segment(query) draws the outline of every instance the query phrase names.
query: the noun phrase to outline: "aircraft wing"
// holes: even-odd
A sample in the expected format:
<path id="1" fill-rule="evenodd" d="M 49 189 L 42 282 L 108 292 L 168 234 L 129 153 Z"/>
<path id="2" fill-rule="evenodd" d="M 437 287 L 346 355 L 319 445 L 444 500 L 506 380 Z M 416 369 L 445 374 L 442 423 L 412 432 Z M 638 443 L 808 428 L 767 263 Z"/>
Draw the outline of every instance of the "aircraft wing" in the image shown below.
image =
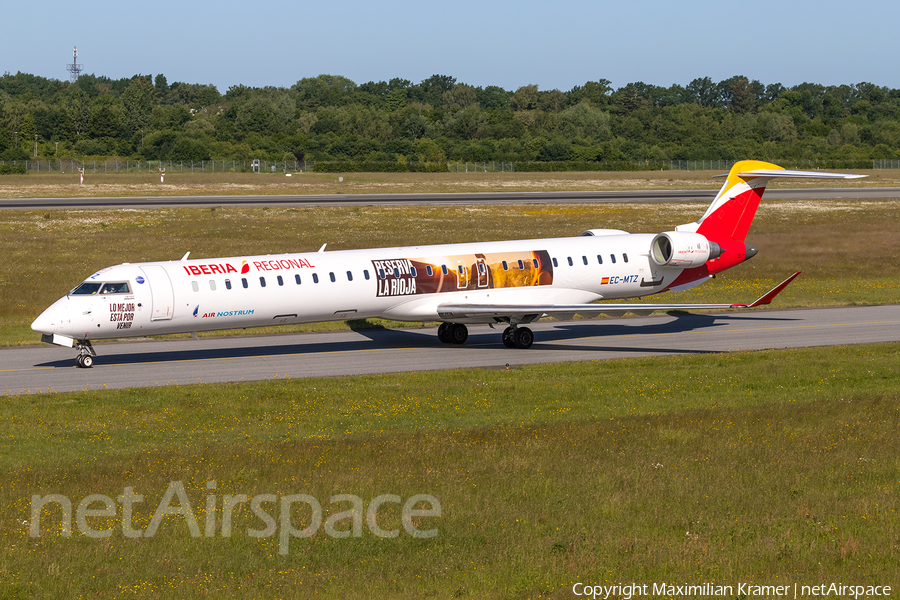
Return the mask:
<path id="1" fill-rule="evenodd" d="M 751 304 L 636 304 L 628 303 L 610 304 L 604 303 L 582 304 L 537 304 L 533 305 L 509 304 L 441 304 L 436 308 L 441 319 L 451 322 L 455 320 L 477 320 L 503 322 L 509 322 L 518 324 L 529 323 L 545 316 L 552 316 L 562 319 L 570 319 L 576 315 L 593 316 L 604 314 L 611 316 L 621 316 L 628 312 L 640 315 L 647 315 L 655 311 L 681 310 L 752 308 L 769 303 L 801 273 L 798 271 Z"/>

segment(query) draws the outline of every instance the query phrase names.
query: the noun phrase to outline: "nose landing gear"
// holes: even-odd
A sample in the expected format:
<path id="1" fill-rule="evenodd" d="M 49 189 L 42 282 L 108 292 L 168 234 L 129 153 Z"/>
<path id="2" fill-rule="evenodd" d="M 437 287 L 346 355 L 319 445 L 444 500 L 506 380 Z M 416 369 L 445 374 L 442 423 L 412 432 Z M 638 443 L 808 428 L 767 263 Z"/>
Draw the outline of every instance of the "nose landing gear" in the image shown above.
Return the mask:
<path id="1" fill-rule="evenodd" d="M 93 364 L 93 357 L 97 356 L 97 355 L 88 339 L 75 342 L 75 348 L 79 351 L 79 355 L 76 358 L 76 366 L 79 368 L 91 368 Z"/>

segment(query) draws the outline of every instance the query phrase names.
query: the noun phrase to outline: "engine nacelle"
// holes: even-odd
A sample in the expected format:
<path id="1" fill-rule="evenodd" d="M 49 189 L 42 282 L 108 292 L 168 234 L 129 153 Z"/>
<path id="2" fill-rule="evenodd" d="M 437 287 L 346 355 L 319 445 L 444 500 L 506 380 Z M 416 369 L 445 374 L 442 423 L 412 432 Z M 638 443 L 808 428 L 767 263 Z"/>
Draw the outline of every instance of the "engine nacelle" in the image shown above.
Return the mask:
<path id="1" fill-rule="evenodd" d="M 655 236 L 651 242 L 650 257 L 654 264 L 661 266 L 667 266 L 685 268 L 692 268 L 704 265 L 709 260 L 717 258 L 723 253 L 720 246 L 697 233 L 676 231 L 661 233 Z"/>

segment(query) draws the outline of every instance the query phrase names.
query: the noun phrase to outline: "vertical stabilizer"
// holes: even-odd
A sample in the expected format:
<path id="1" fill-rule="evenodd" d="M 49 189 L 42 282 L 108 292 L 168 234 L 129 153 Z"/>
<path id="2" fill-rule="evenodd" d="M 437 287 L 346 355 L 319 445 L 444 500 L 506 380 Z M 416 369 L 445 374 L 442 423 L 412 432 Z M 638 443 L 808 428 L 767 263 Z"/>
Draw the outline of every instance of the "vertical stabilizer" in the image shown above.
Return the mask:
<path id="1" fill-rule="evenodd" d="M 720 246 L 722 253 L 720 257 L 708 261 L 704 267 L 711 275 L 751 258 L 757 253 L 757 249 L 744 243 L 769 179 L 786 177 L 801 178 L 838 178 L 842 179 L 857 178 L 866 176 L 812 171 L 792 171 L 767 162 L 747 160 L 735 163 L 728 174 L 725 183 L 701 219 L 696 222 L 676 227 L 676 231 L 696 232 Z"/>
<path id="2" fill-rule="evenodd" d="M 770 163 L 749 160 L 737 162 L 731 169 L 724 184 L 718 194 L 701 219 L 694 223 L 678 226 L 677 231 L 692 231 L 702 234 L 708 239 L 718 243 L 731 240 L 740 242 L 744 241 L 772 172 L 785 171 L 782 167 Z M 752 175 L 761 172 L 767 175 Z"/>

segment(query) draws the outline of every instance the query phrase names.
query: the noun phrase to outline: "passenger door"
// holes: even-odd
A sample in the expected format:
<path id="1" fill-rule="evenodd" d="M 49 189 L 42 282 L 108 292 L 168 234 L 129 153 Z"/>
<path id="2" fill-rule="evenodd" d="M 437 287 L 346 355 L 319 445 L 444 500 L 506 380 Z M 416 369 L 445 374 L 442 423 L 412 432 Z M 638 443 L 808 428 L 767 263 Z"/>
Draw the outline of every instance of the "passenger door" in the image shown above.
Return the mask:
<path id="1" fill-rule="evenodd" d="M 141 267 L 146 276 L 147 281 L 150 286 L 152 298 L 151 317 L 150 321 L 172 320 L 174 311 L 174 295 L 172 283 L 166 270 L 161 265 L 146 265 Z"/>

